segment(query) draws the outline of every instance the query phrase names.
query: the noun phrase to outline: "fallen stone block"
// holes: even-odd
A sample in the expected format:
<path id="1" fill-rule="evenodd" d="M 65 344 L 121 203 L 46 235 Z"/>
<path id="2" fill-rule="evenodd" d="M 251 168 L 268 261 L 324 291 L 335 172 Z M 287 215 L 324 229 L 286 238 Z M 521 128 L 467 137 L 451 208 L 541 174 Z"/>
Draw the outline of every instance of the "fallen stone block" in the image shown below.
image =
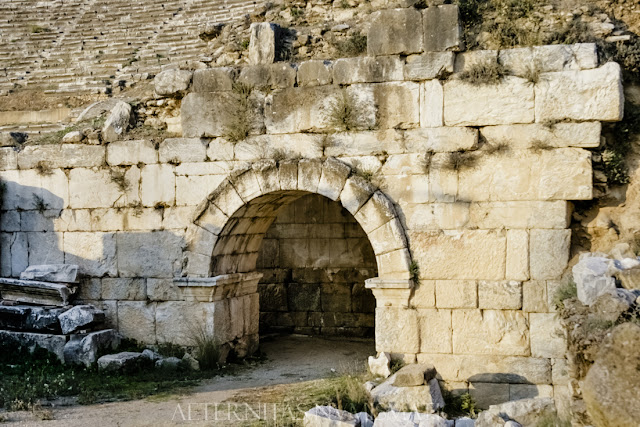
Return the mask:
<path id="1" fill-rule="evenodd" d="M 535 427 L 543 418 L 556 415 L 555 401 L 551 398 L 532 398 L 503 403 L 503 404 L 490 406 L 488 410 L 481 412 L 478 417 L 475 424 L 476 427 L 488 427 L 505 426 L 505 423 L 511 420 L 519 423 L 524 427 Z"/>
<path id="2" fill-rule="evenodd" d="M 160 72 L 154 79 L 154 87 L 157 95 L 170 97 L 180 97 L 185 94 L 191 83 L 193 72 L 186 70 L 173 69 Z"/>
<path id="3" fill-rule="evenodd" d="M 368 361 L 369 370 L 373 375 L 378 376 L 385 378 L 389 377 L 391 374 L 390 367 L 391 359 L 389 353 L 382 352 L 377 357 L 369 356 Z"/>
<path id="4" fill-rule="evenodd" d="M 0 305 L 0 328 L 5 329 L 28 332 L 51 333 L 60 333 L 61 331 L 58 316 L 65 312 L 68 308 L 31 306 L 20 305 L 8 306 Z"/>
<path id="5" fill-rule="evenodd" d="M 434 366 L 426 364 L 410 364 L 403 367 L 396 372 L 393 386 L 398 387 L 405 387 L 420 386 L 426 384 L 436 376 L 436 371 Z"/>
<path id="6" fill-rule="evenodd" d="M 593 305 L 592 312 L 597 313 L 598 317 L 606 321 L 615 322 L 625 313 L 629 311 L 635 304 L 637 296 L 635 293 L 625 289 L 620 289 L 616 288 L 608 291 L 599 296 Z"/>
<path id="7" fill-rule="evenodd" d="M 265 64 L 275 63 L 278 46 L 280 42 L 280 36 L 281 30 L 279 25 L 272 23 L 265 22 L 261 23 L 252 23 L 250 29 L 249 58 L 250 65 Z"/>
<path id="8" fill-rule="evenodd" d="M 79 305 L 81 306 L 76 306 L 64 312 L 58 317 L 63 334 L 68 334 L 82 329 L 86 329 L 102 323 L 105 319 L 105 313 L 102 311 L 91 305 Z"/>
<path id="9" fill-rule="evenodd" d="M 111 354 L 103 356 L 98 359 L 98 366 L 99 370 L 111 372 L 122 371 L 127 371 L 134 370 L 140 366 L 142 357 L 142 353 L 132 352 L 123 352 L 115 354 Z"/>
<path id="10" fill-rule="evenodd" d="M 597 299 L 601 295 L 608 291 L 616 288 L 615 279 L 608 274 L 611 263 L 609 258 L 588 256 L 589 257 L 582 257 L 579 261 L 572 269 L 574 281 L 577 287 L 577 294 L 578 298 L 583 304 L 591 306 Z"/>
<path id="11" fill-rule="evenodd" d="M 375 404 L 384 409 L 394 411 L 404 411 L 408 410 L 417 411 L 428 413 L 433 413 L 444 407 L 445 403 L 441 393 L 438 381 L 434 378 L 429 381 L 426 385 L 406 387 L 398 387 L 394 386 L 396 375 L 394 374 L 381 384 L 373 389 L 370 394 Z"/>
<path id="12" fill-rule="evenodd" d="M 177 369 L 181 362 L 182 362 L 180 358 L 174 357 L 170 357 L 166 358 L 162 358 L 156 361 L 154 366 L 158 369 L 167 369 L 172 370 Z"/>
<path id="13" fill-rule="evenodd" d="M 125 102 L 119 101 L 113 108 L 102 129 L 102 137 L 105 142 L 113 142 L 117 140 L 128 130 L 131 118 L 132 110 L 131 105 Z"/>
<path id="14" fill-rule="evenodd" d="M 12 348 L 23 348 L 27 349 L 32 353 L 39 347 L 44 349 L 56 355 L 59 360 L 64 363 L 64 347 L 67 341 L 67 336 L 59 335 L 44 334 L 23 332 L 5 331 L 0 330 L 0 347 L 5 351 L 11 351 Z"/>
<path id="15" fill-rule="evenodd" d="M 75 287 L 71 287 L 64 284 L 6 278 L 0 278 L 0 295 L 3 299 L 32 304 L 38 304 L 58 306 L 66 306 L 76 291 Z"/>
<path id="16" fill-rule="evenodd" d="M 64 135 L 62 139 L 62 143 L 65 144 L 73 143 L 77 143 L 81 142 L 84 138 L 84 134 L 80 131 L 73 131 Z"/>
<path id="17" fill-rule="evenodd" d="M 355 427 L 360 425 L 358 419 L 352 414 L 346 411 L 340 410 L 330 406 L 317 406 L 305 413 L 303 422 L 305 427 Z"/>
<path id="18" fill-rule="evenodd" d="M 65 363 L 72 364 L 80 364 L 89 367 L 97 361 L 99 353 L 105 350 L 114 350 L 120 345 L 120 336 L 115 330 L 110 329 L 85 334 L 73 335 L 70 340 L 65 345 L 63 350 Z"/>
<path id="19" fill-rule="evenodd" d="M 72 283 L 76 283 L 78 269 L 78 265 L 66 264 L 59 264 L 57 265 L 34 265 L 30 266 L 23 272 L 19 275 L 21 280 L 33 280 L 49 282 Z"/>

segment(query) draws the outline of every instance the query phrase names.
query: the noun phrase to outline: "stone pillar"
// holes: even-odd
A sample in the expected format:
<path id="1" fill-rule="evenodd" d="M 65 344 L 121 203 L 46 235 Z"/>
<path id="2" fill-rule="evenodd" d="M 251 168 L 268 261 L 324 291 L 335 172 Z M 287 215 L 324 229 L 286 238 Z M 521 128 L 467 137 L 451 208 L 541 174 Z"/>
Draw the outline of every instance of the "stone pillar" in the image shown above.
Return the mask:
<path id="1" fill-rule="evenodd" d="M 252 23 L 250 29 L 249 60 L 249 64 L 254 65 L 274 63 L 276 59 L 276 52 L 278 47 L 280 34 L 280 26 L 272 23 Z"/>

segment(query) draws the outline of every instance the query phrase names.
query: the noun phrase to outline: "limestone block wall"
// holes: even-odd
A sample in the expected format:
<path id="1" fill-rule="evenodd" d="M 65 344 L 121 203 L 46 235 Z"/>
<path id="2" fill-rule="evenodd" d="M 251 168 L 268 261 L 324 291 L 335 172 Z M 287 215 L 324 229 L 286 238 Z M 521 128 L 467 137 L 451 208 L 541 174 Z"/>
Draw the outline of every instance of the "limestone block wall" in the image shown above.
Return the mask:
<path id="1" fill-rule="evenodd" d="M 371 290 L 365 288 L 365 280 L 377 276 L 375 254 L 364 231 L 351 215 L 340 203 L 332 201 L 322 196 L 310 194 L 299 199 L 284 208 L 266 233 L 257 262 L 257 269 L 264 275 L 259 286 L 260 300 L 260 333 L 284 331 L 316 335 L 325 335 L 373 337 L 375 301 Z"/>
<path id="2" fill-rule="evenodd" d="M 250 66 L 239 69 L 196 70 L 190 92 L 182 99 L 182 138 L 167 139 L 157 147 L 146 141 L 121 141 L 99 146 L 71 144 L 0 149 L 0 177 L 4 183 L 0 240 L 0 272 L 15 277 L 30 263 L 78 263 L 85 277 L 80 296 L 105 307 L 115 325 L 127 336 L 147 342 L 184 341 L 193 319 L 225 341 L 250 350 L 255 344 L 259 327 L 255 271 L 265 236 L 283 208 L 308 194 L 318 194 L 341 204 L 361 226 L 375 253 L 377 276 L 366 282 L 376 298 L 375 337 L 377 350 L 391 352 L 396 359 L 433 363 L 451 388 L 470 390 L 481 405 L 528 396 L 568 396 L 563 341 L 555 332 L 557 323 L 550 300 L 561 280 L 569 257 L 571 201 L 592 198 L 591 153 L 587 150 L 600 144 L 601 121 L 619 120 L 624 112 L 620 68 L 616 63 L 599 64 L 594 44 L 462 53 L 400 53 L 369 57 Z M 472 64 L 483 58 L 499 60 L 514 73 L 493 84 L 477 86 L 457 77 Z M 234 143 L 229 136 L 238 97 L 238 81 L 253 89 L 242 104 L 251 124 L 248 137 Z M 356 108 L 347 130 L 335 120 L 332 106 L 345 102 Z M 535 63 L 541 72 L 536 83 L 524 78 L 522 65 Z"/>

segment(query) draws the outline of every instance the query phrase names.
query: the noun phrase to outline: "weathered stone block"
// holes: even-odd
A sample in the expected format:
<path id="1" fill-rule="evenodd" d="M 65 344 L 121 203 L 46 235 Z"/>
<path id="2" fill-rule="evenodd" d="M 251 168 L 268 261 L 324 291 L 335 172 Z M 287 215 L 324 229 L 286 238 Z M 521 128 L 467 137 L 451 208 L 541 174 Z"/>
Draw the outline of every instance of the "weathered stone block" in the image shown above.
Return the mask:
<path id="1" fill-rule="evenodd" d="M 453 73 L 454 69 L 454 62 L 455 54 L 452 52 L 427 52 L 420 55 L 412 55 L 407 57 L 404 72 L 405 79 L 412 80 L 428 80 L 435 79 Z"/>
<path id="2" fill-rule="evenodd" d="M 155 315 L 156 303 L 148 303 L 144 301 L 121 301 L 117 303 L 118 327 L 119 331 L 124 337 L 138 341 L 147 344 L 155 344 L 156 340 L 156 328 Z"/>
<path id="3" fill-rule="evenodd" d="M 420 277 L 427 279 L 456 280 L 472 280 L 481 278 L 485 280 L 500 280 L 504 278 L 506 251 L 506 235 L 505 231 L 469 230 L 464 231 L 424 232 L 408 231 L 409 244 L 413 251 L 413 255 L 420 267 Z"/>
<path id="4" fill-rule="evenodd" d="M 267 98 L 265 108 L 265 121 L 267 132 L 273 134 L 303 132 L 326 129 L 330 127 L 330 118 L 329 113 L 332 105 L 338 102 L 338 97 L 343 95 L 339 90 L 331 86 L 294 88 L 282 90 L 271 95 Z"/>
<path id="5" fill-rule="evenodd" d="M 424 48 L 425 52 L 454 51 L 464 50 L 463 36 L 462 29 L 459 22 L 459 13 L 457 5 L 439 5 L 437 6 L 431 6 L 423 10 Z"/>
<path id="6" fill-rule="evenodd" d="M 141 196 L 141 200 L 144 206 L 153 207 L 159 204 L 171 206 L 175 201 L 175 176 L 173 166 L 162 164 L 157 165 L 148 165 L 143 168 L 141 172 L 141 182 L 140 186 Z"/>
<path id="7" fill-rule="evenodd" d="M 176 301 L 182 299 L 179 289 L 172 279 L 156 279 L 150 278 L 146 280 L 146 290 L 147 298 L 151 301 Z"/>
<path id="8" fill-rule="evenodd" d="M 2 204 L 3 209 L 8 210 L 34 210 L 34 205 L 35 197 L 41 198 L 48 209 L 62 209 L 69 206 L 69 189 L 68 180 L 65 172 L 59 169 L 53 169 L 49 175 L 41 175 L 35 170 L 29 170 L 7 171 L 0 173 L 0 177 L 3 181 L 5 186 Z"/>
<path id="9" fill-rule="evenodd" d="M 62 313 L 58 317 L 62 333 L 65 334 L 69 334 L 82 329 L 86 329 L 98 325 L 104 321 L 105 317 L 104 312 L 91 305 L 77 305 Z"/>
<path id="10" fill-rule="evenodd" d="M 18 152 L 11 147 L 7 148 L 0 148 L 0 170 L 14 170 L 18 168 Z"/>
<path id="11" fill-rule="evenodd" d="M 498 84 L 476 86 L 459 80 L 451 80 L 444 84 L 444 118 L 446 126 L 482 126 L 521 123 L 533 123 L 535 118 L 534 111 L 534 94 L 533 85 L 528 84 L 526 80 L 516 77 L 506 77 Z"/>
<path id="12" fill-rule="evenodd" d="M 318 86 L 327 85 L 332 83 L 333 73 L 332 71 L 333 65 L 330 61 L 324 60 L 312 60 L 308 61 L 305 61 L 299 64 L 298 68 L 297 79 L 299 86 Z"/>
<path id="13" fill-rule="evenodd" d="M 252 23 L 250 29 L 249 59 L 249 63 L 253 65 L 260 64 L 269 64 L 275 62 L 280 35 L 280 26 L 273 23 L 264 22 L 260 23 Z"/>
<path id="14" fill-rule="evenodd" d="M 43 162 L 52 168 L 94 167 L 104 165 L 105 161 L 105 147 L 80 144 L 54 144 L 50 145 L 26 146 L 18 155 L 18 167 L 21 169 L 31 169 L 36 167 L 39 162 Z"/>
<path id="15" fill-rule="evenodd" d="M 595 120 L 606 121 L 617 121 L 623 119 L 624 99 L 621 70 L 617 63 L 611 62 L 597 69 L 580 71 L 570 71 L 542 74 L 540 82 L 535 85 L 536 115 L 537 122 L 569 119 L 579 121 Z"/>
<path id="16" fill-rule="evenodd" d="M 389 9 L 375 12 L 371 16 L 371 22 L 367 40 L 367 51 L 369 56 L 418 53 L 422 51 L 424 42 L 422 37 L 416 37 L 416 31 L 422 27 L 422 15 L 419 10 L 411 9 Z"/>
<path id="17" fill-rule="evenodd" d="M 227 132 L 230 119 L 229 108 L 232 108 L 236 102 L 236 95 L 231 92 L 199 93 L 192 92 L 186 95 L 181 104 L 181 116 L 183 136 L 188 138 L 213 137 L 224 136 Z"/>
<path id="18" fill-rule="evenodd" d="M 507 250 L 506 273 L 506 278 L 513 280 L 527 280 L 529 277 L 529 238 L 527 230 L 508 230 L 507 235 Z"/>
<path id="19" fill-rule="evenodd" d="M 81 274 L 94 277 L 113 276 L 117 275 L 116 256 L 116 248 L 115 233 L 85 232 L 65 232 L 63 240 L 63 245 L 66 263 L 79 265 L 79 270 Z"/>
<path id="20" fill-rule="evenodd" d="M 528 312 L 549 312 L 546 281 L 542 280 L 543 281 L 528 281 L 523 283 L 523 311 Z"/>
<path id="21" fill-rule="evenodd" d="M 198 162 L 204 162 L 207 158 L 207 141 L 195 138 L 167 138 L 159 145 L 159 159 L 161 163 L 175 163 Z"/>
<path id="22" fill-rule="evenodd" d="M 393 219 L 382 226 L 369 233 L 369 242 L 373 248 L 375 254 L 379 255 L 396 250 L 398 250 L 406 247 L 406 240 L 405 233 L 400 221 Z"/>
<path id="23" fill-rule="evenodd" d="M 499 51 L 499 61 L 512 73 L 519 76 L 525 75 L 532 69 L 543 73 L 550 72 L 591 69 L 598 67 L 598 57 L 596 44 L 592 43 L 580 43 L 569 45 L 554 45 L 527 47 L 527 48 L 506 49 Z"/>
<path id="24" fill-rule="evenodd" d="M 406 309 L 376 307 L 376 351 L 383 352 L 415 353 L 419 352 L 420 342 L 417 311 Z"/>
<path id="25" fill-rule="evenodd" d="M 470 70 L 474 66 L 479 64 L 492 63 L 498 62 L 498 50 L 474 50 L 470 51 L 455 54 L 454 71 L 455 73 L 459 73 Z"/>
<path id="26" fill-rule="evenodd" d="M 351 172 L 351 168 L 345 164 L 334 158 L 329 158 L 323 163 L 322 174 L 318 186 L 318 193 L 335 201 L 338 199 L 347 179 Z"/>
<path id="27" fill-rule="evenodd" d="M 525 356 L 530 354 L 529 345 L 529 331 L 527 319 L 523 313 L 519 311 L 481 310 L 454 310 L 452 318 L 453 336 L 453 352 L 460 354 L 484 354 Z"/>
<path id="28" fill-rule="evenodd" d="M 554 387 L 551 385 L 544 385 L 522 384 L 510 384 L 509 393 L 509 400 L 514 401 L 523 399 L 538 398 L 552 398 L 553 396 Z"/>
<path id="29" fill-rule="evenodd" d="M 56 335 L 8 331 L 4 331 L 0 330 L 0 342 L 4 346 L 10 347 L 24 348 L 32 352 L 39 347 L 47 350 L 56 355 L 60 362 L 64 363 L 64 347 L 67 341 L 67 336 L 61 335 Z"/>
<path id="30" fill-rule="evenodd" d="M 304 426 L 311 427 L 353 427 L 361 425 L 356 416 L 346 411 L 340 410 L 330 406 L 317 406 L 304 413 Z"/>
<path id="31" fill-rule="evenodd" d="M 221 184 L 225 179 L 225 175 L 199 175 L 194 176 L 176 176 L 176 205 L 181 206 L 196 206 L 204 200 L 215 190 L 217 186 Z M 179 228 L 184 228 L 182 227 L 187 224 L 182 223 Z"/>
<path id="32" fill-rule="evenodd" d="M 179 266 L 182 255 L 182 238 L 170 232 L 164 231 L 147 233 L 117 233 L 117 249 L 118 269 L 120 277 L 144 277 L 171 278 Z"/>
<path id="33" fill-rule="evenodd" d="M 134 279 L 128 278 L 104 278 L 102 281 L 102 299 L 111 300 L 133 300 L 142 301 L 147 299 L 145 279 L 138 278 Z"/>
<path id="34" fill-rule="evenodd" d="M 443 113 L 444 109 L 444 93 L 442 83 L 438 80 L 431 80 L 422 84 L 421 85 L 420 110 L 420 127 L 435 128 L 442 127 L 444 123 Z"/>
<path id="35" fill-rule="evenodd" d="M 474 308 L 478 307 L 478 284 L 474 281 L 446 280 L 436 280 L 436 306 L 439 308 Z"/>
<path id="36" fill-rule="evenodd" d="M 489 406 L 503 403 L 509 401 L 509 395 L 510 391 L 509 384 L 484 383 L 480 382 L 471 382 L 469 389 L 469 393 L 476 403 L 478 408 L 485 409 L 489 408 Z"/>
<path id="37" fill-rule="evenodd" d="M 171 69 L 160 72 L 154 79 L 154 86 L 156 94 L 163 96 L 182 96 L 188 89 L 191 83 L 193 72 L 188 70 Z"/>
<path id="38" fill-rule="evenodd" d="M 410 302 L 412 307 L 421 308 L 435 308 L 436 304 L 435 295 L 435 280 L 420 280 L 419 284 L 415 284 L 412 297 Z"/>
<path id="39" fill-rule="evenodd" d="M 70 207 L 75 209 L 90 208 L 112 207 L 122 196 L 122 192 L 118 185 L 112 181 L 112 172 L 106 169 L 94 169 L 74 168 L 69 173 L 69 179 Z"/>
<path id="40" fill-rule="evenodd" d="M 132 110 L 131 105 L 122 101 L 118 101 L 111 111 L 101 131 L 102 139 L 107 142 L 112 142 L 120 139 L 123 134 L 126 133 L 130 125 Z"/>
<path id="41" fill-rule="evenodd" d="M 410 128 L 418 126 L 420 122 L 420 85 L 412 82 L 403 82 L 401 83 L 383 83 L 373 85 L 373 98 L 374 105 L 378 108 L 375 112 L 376 118 L 373 122 L 377 127 L 382 129 L 401 128 Z M 356 86 L 350 86 L 350 90 L 358 87 Z"/>
<path id="42" fill-rule="evenodd" d="M 482 281 L 478 281 L 478 307 L 481 309 L 495 309 L 499 310 L 520 309 L 522 306 L 522 283 L 515 281 L 502 281 L 498 282 Z"/>
<path id="43" fill-rule="evenodd" d="M 478 141 L 478 135 L 477 130 L 464 127 L 432 127 L 434 128 L 410 129 L 405 132 L 406 138 L 406 146 L 407 150 L 414 151 L 449 152 L 464 150 L 471 150 L 477 147 Z"/>
<path id="44" fill-rule="evenodd" d="M 150 164 L 158 162 L 158 153 L 152 142 L 145 140 L 129 140 L 127 141 L 117 141 L 110 143 L 107 147 L 106 158 L 107 164 L 114 166 L 123 165 L 136 165 L 140 163 Z"/>
<path id="45" fill-rule="evenodd" d="M 403 63 L 398 56 L 388 56 L 386 57 L 358 57 L 337 59 L 333 65 L 333 80 L 334 84 L 344 85 L 358 83 L 387 82 L 397 80 L 403 80 Z"/>
<path id="46" fill-rule="evenodd" d="M 564 330 L 558 317 L 553 313 L 529 313 L 530 327 L 531 351 L 534 357 L 561 358 L 565 356 L 566 348 L 566 342 L 564 336 Z"/>
<path id="47" fill-rule="evenodd" d="M 548 126 L 541 124 L 524 124 L 493 126 L 484 127 L 480 131 L 489 144 L 498 144 L 507 140 L 511 149 L 536 149 L 536 145 L 541 142 L 552 148 L 574 147 L 595 148 L 599 146 L 601 141 L 601 122 L 584 122 L 582 123 L 558 123 Z"/>
<path id="48" fill-rule="evenodd" d="M 235 76 L 235 72 L 233 68 L 229 67 L 221 67 L 219 68 L 211 68 L 199 70 L 196 70 L 193 75 L 193 92 L 208 92 L 231 91 L 232 89 Z"/>
<path id="49" fill-rule="evenodd" d="M 571 230 L 540 230 L 534 229 L 530 231 L 530 270 L 531 278 L 535 280 L 550 279 L 556 279 L 560 277 L 566 268 L 568 263 L 571 237 Z"/>
<path id="50" fill-rule="evenodd" d="M 505 227 L 509 229 L 529 229 L 533 228 L 556 229 L 564 229 L 569 226 L 571 210 L 569 205 L 566 201 L 561 200 L 557 201 L 519 201 L 497 202 L 479 202 L 470 204 L 470 224 L 481 229 L 489 229 Z"/>
<path id="51" fill-rule="evenodd" d="M 70 364 L 82 364 L 89 367 L 97 361 L 99 352 L 114 350 L 117 348 L 120 342 L 120 336 L 112 329 L 105 330 L 72 336 L 70 341 L 66 344 L 63 350 L 65 363 Z"/>
<path id="52" fill-rule="evenodd" d="M 358 176 L 350 176 L 347 180 L 340 196 L 340 201 L 343 207 L 349 211 L 352 215 L 357 213 L 362 206 L 367 202 L 376 189 L 371 183 Z M 282 182 L 282 165 L 281 167 L 281 184 Z"/>
<path id="53" fill-rule="evenodd" d="M 230 322 L 242 325 L 244 321 L 242 313 L 237 313 L 241 318 L 233 319 L 229 310 L 228 302 L 204 303 L 174 301 L 157 304 L 155 315 L 157 342 L 169 342 L 186 346 L 193 346 L 196 340 L 200 334 L 218 339 L 223 343 L 229 340 L 229 334 Z"/>
<path id="54" fill-rule="evenodd" d="M 420 353 L 451 353 L 452 349 L 452 333 L 451 310 L 433 309 L 419 309 L 418 314 L 420 341 Z"/>

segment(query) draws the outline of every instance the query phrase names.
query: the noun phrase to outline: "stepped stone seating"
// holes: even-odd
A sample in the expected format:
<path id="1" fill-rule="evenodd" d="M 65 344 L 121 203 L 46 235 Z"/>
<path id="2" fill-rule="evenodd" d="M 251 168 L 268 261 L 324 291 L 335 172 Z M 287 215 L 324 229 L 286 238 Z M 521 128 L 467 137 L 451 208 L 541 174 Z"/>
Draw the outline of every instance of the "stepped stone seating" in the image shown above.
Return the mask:
<path id="1" fill-rule="evenodd" d="M 25 0 L 4 0 L 0 6 L 0 95 L 18 87 L 34 88 L 55 94 L 80 93 L 109 93 L 115 82 L 132 80 L 135 75 L 159 72 L 163 65 L 177 61 L 198 59 L 205 44 L 197 37 L 205 22 L 227 21 L 251 12 L 257 6 L 250 0 L 223 1 L 193 0 L 168 0 L 161 2 L 150 0 L 131 1 L 126 0 L 47 0 L 36 2 Z"/>

